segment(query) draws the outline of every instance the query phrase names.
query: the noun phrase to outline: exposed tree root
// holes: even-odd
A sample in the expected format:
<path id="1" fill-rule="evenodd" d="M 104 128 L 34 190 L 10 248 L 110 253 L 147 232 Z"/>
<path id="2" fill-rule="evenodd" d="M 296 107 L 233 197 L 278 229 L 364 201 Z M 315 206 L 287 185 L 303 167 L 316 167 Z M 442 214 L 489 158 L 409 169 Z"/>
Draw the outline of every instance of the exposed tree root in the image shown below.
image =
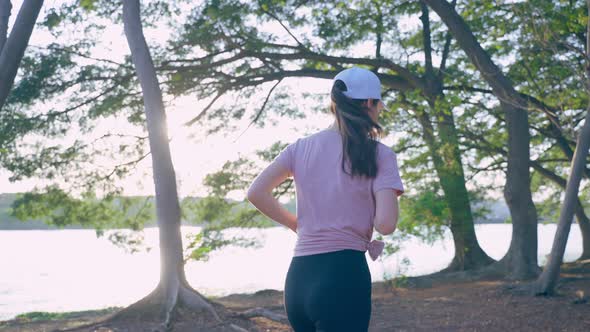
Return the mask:
<path id="1" fill-rule="evenodd" d="M 536 265 L 536 260 L 532 262 L 523 254 L 517 250 L 510 250 L 501 260 L 496 261 L 486 255 L 483 251 L 479 255 L 471 254 L 469 260 L 461 260 L 456 255 L 447 268 L 428 275 L 406 278 L 407 287 L 422 288 L 432 287 L 433 283 L 445 283 L 457 281 L 473 281 L 494 279 L 517 280 L 529 280 L 538 277 L 541 272 L 541 268 Z"/>
<path id="2" fill-rule="evenodd" d="M 471 259 L 465 260 L 466 259 L 461 259 L 456 255 L 451 262 L 448 267 L 440 271 L 441 273 L 456 272 L 475 270 L 487 266 L 495 262 L 494 260 L 482 251 L 481 250 L 481 254 L 476 256 L 472 255 Z"/>
<path id="3" fill-rule="evenodd" d="M 562 263 L 560 276 L 556 288 L 548 287 L 543 283 L 546 281 L 537 279 L 530 282 L 516 283 L 504 286 L 507 290 L 514 294 L 534 296 L 553 296 L 559 293 L 559 288 L 566 283 L 583 279 L 590 279 L 590 260 L 583 260 L 570 263 Z M 584 300 L 584 296 L 580 296 Z"/>
<path id="4" fill-rule="evenodd" d="M 240 316 L 247 318 L 259 317 L 263 317 L 271 320 L 286 324 L 290 323 L 285 315 L 275 313 L 270 310 L 260 307 L 250 309 L 237 314 Z"/>
<path id="5" fill-rule="evenodd" d="M 461 282 L 468 281 L 491 280 L 503 279 L 512 280 L 519 280 L 535 278 L 542 270 L 538 267 L 528 269 L 530 270 L 525 278 L 521 275 L 517 277 L 510 273 L 508 266 L 508 260 L 505 256 L 503 259 L 481 267 L 477 269 L 456 271 L 449 267 L 434 273 L 426 275 L 414 277 L 410 277 L 406 279 L 406 287 L 419 288 L 428 288 L 438 283 Z"/>
<path id="6" fill-rule="evenodd" d="M 173 330 L 177 331 L 238 332 L 249 331 L 234 323 L 231 314 L 223 307 L 219 305 L 215 307 L 196 291 L 183 282 L 177 284 L 177 289 L 158 287 L 146 297 L 114 314 L 103 321 L 61 331 L 95 331 L 101 328 L 109 328 L 115 331 L 125 330 L 124 326 L 142 326 L 144 331 L 161 332 Z M 243 319 L 247 326 L 252 325 L 247 320 Z"/>

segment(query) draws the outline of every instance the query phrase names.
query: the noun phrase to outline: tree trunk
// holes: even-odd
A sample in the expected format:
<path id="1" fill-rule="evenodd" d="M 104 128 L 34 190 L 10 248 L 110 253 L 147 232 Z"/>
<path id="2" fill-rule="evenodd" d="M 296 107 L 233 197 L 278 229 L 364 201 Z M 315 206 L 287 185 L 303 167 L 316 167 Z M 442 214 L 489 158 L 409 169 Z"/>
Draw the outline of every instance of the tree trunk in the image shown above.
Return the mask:
<path id="1" fill-rule="evenodd" d="M 420 2 L 422 15 L 420 17 L 423 27 L 423 42 L 425 58 L 425 72 L 423 76 L 424 83 L 422 91 L 437 121 L 438 139 L 434 137 L 434 129 L 427 114 L 423 113 L 419 115 L 419 121 L 423 128 L 425 138 L 449 209 L 451 222 L 450 227 L 454 242 L 455 254 L 451 263 L 443 272 L 473 270 L 490 264 L 494 261 L 480 247 L 476 237 L 469 195 L 465 185 L 465 179 L 459 146 L 459 142 L 453 116 L 452 108 L 447 107 L 442 108 L 440 101 L 445 98 L 443 91 L 443 71 L 439 72 L 440 75 L 435 74 L 432 62 L 432 45 L 429 15 L 429 10 L 426 3 Z M 443 62 L 440 67 L 445 67 Z"/>
<path id="2" fill-rule="evenodd" d="M 577 259 L 579 260 L 590 259 L 590 220 L 586 214 L 582 205 L 579 198 L 576 199 L 575 213 L 580 229 L 581 233 L 583 246 L 583 250 L 582 255 Z M 565 190 L 568 181 L 555 173 L 549 170 L 544 168 L 537 162 L 531 160 L 531 166 L 536 170 L 543 176 L 547 178 L 552 181 Z M 570 164 L 573 159 L 573 150 L 572 155 L 570 159 Z"/>
<path id="3" fill-rule="evenodd" d="M 575 214 L 579 225 L 583 243 L 583 250 L 582 255 L 578 258 L 581 260 L 590 258 L 590 221 L 578 200 L 579 208 L 577 205 Z M 562 129 L 557 126 L 552 122 L 550 124 L 550 129 L 554 134 L 558 147 L 561 149 L 568 159 L 570 163 L 573 161 L 574 152 L 563 135 Z M 583 175 L 590 180 L 590 172 L 587 168 L 583 168 Z M 560 184 L 565 190 L 566 186 L 566 180 L 563 179 Z"/>
<path id="4" fill-rule="evenodd" d="M 559 221 L 550 256 L 544 268 L 542 273 L 533 285 L 534 294 L 542 294 L 546 295 L 554 293 L 555 287 L 559 277 L 559 273 L 573 217 L 577 203 L 578 192 L 583 170 L 590 145 L 590 106 L 589 106 L 583 127 L 582 127 L 578 136 L 576 149 L 567 183 L 564 201 L 560 213 Z M 590 67 L 586 69 L 590 73 Z"/>
<path id="5" fill-rule="evenodd" d="M 504 196 L 510 211 L 512 222 L 512 235 L 509 250 L 499 263 L 505 266 L 508 278 L 520 280 L 535 278 L 539 273 L 537 254 L 538 243 L 537 230 L 538 230 L 536 209 L 532 200 L 530 188 L 530 172 L 529 165 L 530 155 L 529 144 L 530 140 L 528 115 L 526 111 L 514 107 L 510 104 L 502 102 L 501 105 L 504 110 L 509 133 L 508 152 L 508 163 Z"/>
<path id="6" fill-rule="evenodd" d="M 430 123 L 430 119 L 424 113 L 420 120 L 424 129 L 425 137 L 430 150 L 433 160 L 450 212 L 451 223 L 450 227 L 455 247 L 455 254 L 451 263 L 444 271 L 459 271 L 476 269 L 490 264 L 494 261 L 480 247 L 475 233 L 473 216 L 468 192 L 465 185 L 465 180 L 457 135 L 453 116 L 450 111 L 439 109 L 435 101 L 431 100 L 430 105 L 438 119 L 438 141 L 433 134 L 434 129 Z"/>
<path id="7" fill-rule="evenodd" d="M 17 16 L 9 37 L 4 44 L 0 53 L 0 110 L 1 110 L 13 85 L 20 63 L 23 57 L 38 16 L 41 8 L 43 4 L 43 0 L 24 0 Z M 1 3 L 2 7 L 6 9 L 6 3 Z"/>
<path id="8" fill-rule="evenodd" d="M 575 213 L 581 233 L 583 246 L 583 251 L 581 255 L 577 260 L 583 260 L 590 259 L 590 220 L 586 214 L 580 201 L 577 197 L 576 202 Z"/>
<path id="9" fill-rule="evenodd" d="M 538 295 L 546 295 L 553 294 L 558 280 L 561 266 L 574 213 L 579 207 L 578 193 L 581 180 L 586 164 L 586 159 L 590 145 L 590 102 L 589 102 L 584 124 L 581 129 L 578 135 L 576 147 L 566 187 L 564 201 L 561 208 L 559 221 L 554 239 L 550 256 L 539 278 L 532 284 L 533 292 Z M 590 17 L 587 22 L 586 43 L 586 57 L 585 61 L 586 87 L 588 94 L 590 94 Z M 590 0 L 587 0 L 588 10 L 588 14 L 590 14 Z"/>
<path id="10" fill-rule="evenodd" d="M 0 0 L 0 55 L 6 42 L 8 29 L 8 25 L 12 7 L 10 0 Z"/>
<path id="11" fill-rule="evenodd" d="M 508 275 L 515 279 L 524 279 L 529 278 L 537 263 L 536 255 L 537 249 L 536 233 L 537 229 L 536 209 L 533 203 L 530 186 L 525 184 L 530 184 L 529 155 L 528 115 L 526 111 L 527 104 L 516 91 L 510 81 L 493 62 L 489 56 L 477 41 L 468 26 L 447 1 L 435 0 L 423 0 L 439 15 L 459 44 L 487 82 L 491 86 L 494 93 L 500 101 L 505 112 L 510 112 L 507 118 L 509 142 L 508 167 L 507 180 L 504 193 L 511 212 L 513 227 L 513 235 L 512 240 L 517 242 L 511 244 L 508 252 L 502 261 L 509 270 Z"/>
<path id="12" fill-rule="evenodd" d="M 143 95 L 152 160 L 155 189 L 157 220 L 159 230 L 161 270 L 159 284 L 153 292 L 143 299 L 120 312 L 114 319 L 148 319 L 156 314 L 162 322 L 163 328 L 168 329 L 171 322 L 172 313 L 180 306 L 194 310 L 202 311 L 210 320 L 219 323 L 220 319 L 210 303 L 197 292 L 191 288 L 186 279 L 184 271 L 182 240 L 180 226 L 180 208 L 178 199 L 175 174 L 170 153 L 165 111 L 161 92 L 150 53 L 143 34 L 140 16 L 140 7 L 139 0 L 124 0 L 123 5 L 123 16 L 124 28 L 132 58 L 141 87 Z"/>

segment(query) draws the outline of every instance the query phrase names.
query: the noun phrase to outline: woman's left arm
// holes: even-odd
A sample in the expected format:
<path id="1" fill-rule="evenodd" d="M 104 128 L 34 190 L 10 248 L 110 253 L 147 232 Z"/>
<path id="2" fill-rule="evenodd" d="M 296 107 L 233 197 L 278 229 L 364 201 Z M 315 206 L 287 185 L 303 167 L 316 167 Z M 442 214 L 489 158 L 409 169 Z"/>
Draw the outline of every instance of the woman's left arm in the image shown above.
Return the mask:
<path id="1" fill-rule="evenodd" d="M 296 232 L 297 228 L 297 217 L 282 206 L 280 202 L 272 196 L 272 190 L 279 185 L 290 176 L 290 172 L 274 161 L 263 171 L 255 179 L 248 189 L 247 198 L 258 210 L 271 219 L 287 227 Z"/>

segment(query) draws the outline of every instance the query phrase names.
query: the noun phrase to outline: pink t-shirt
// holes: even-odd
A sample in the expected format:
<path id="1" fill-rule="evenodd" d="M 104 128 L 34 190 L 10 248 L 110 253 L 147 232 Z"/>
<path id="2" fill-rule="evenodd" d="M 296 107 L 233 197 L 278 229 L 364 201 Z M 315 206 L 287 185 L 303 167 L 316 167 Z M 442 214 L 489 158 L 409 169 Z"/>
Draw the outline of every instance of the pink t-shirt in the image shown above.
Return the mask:
<path id="1" fill-rule="evenodd" d="M 374 193 L 382 189 L 390 188 L 398 190 L 398 194 L 403 193 L 404 188 L 400 177 L 395 153 L 383 143 L 378 142 L 377 155 L 377 176 L 372 179 L 357 177 L 353 178 L 341 170 L 342 140 L 339 131 L 328 129 L 300 139 L 289 145 L 273 160 L 292 173 L 296 187 L 297 227 L 298 236 L 293 256 L 302 256 L 351 249 L 362 251 L 369 250 L 372 258 L 376 259 L 382 249 L 382 243 L 371 242 L 375 209 Z"/>

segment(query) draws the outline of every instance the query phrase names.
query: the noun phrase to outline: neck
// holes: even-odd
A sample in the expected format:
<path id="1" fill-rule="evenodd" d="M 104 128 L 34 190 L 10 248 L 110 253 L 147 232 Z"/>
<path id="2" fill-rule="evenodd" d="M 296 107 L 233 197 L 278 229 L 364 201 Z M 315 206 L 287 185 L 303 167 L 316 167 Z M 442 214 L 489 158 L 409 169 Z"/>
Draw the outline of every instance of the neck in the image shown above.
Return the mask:
<path id="1" fill-rule="evenodd" d="M 335 121 L 326 129 L 331 130 L 339 131 L 338 125 L 336 121 Z"/>

